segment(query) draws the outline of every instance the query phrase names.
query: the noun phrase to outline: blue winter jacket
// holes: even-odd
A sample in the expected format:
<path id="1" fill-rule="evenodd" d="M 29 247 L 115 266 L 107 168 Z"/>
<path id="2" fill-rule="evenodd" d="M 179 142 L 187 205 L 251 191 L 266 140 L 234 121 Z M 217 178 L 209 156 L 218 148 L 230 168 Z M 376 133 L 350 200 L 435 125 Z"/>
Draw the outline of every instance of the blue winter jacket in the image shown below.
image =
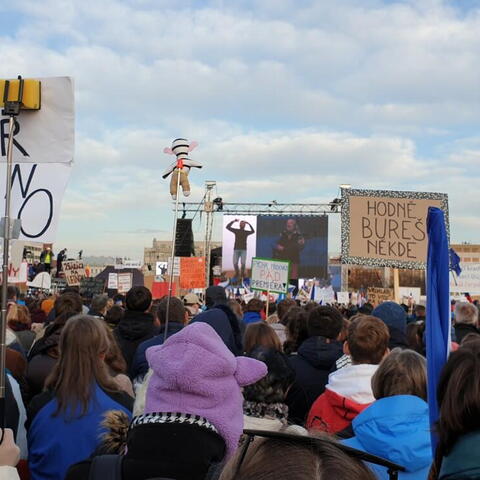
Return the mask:
<path id="1" fill-rule="evenodd" d="M 246 324 L 254 323 L 262 321 L 262 320 L 261 316 L 259 312 L 255 312 L 247 311 L 249 312 L 245 312 L 243 318 L 243 322 Z"/>
<path id="2" fill-rule="evenodd" d="M 89 458 L 101 442 L 100 436 L 105 430 L 100 423 L 104 420 L 105 413 L 111 410 L 123 410 L 130 418 L 134 400 L 124 392 L 107 393 L 96 385 L 87 413 L 79 416 L 80 410 L 74 415 L 61 413 L 56 415 L 57 402 L 53 394 L 47 390 L 33 398 L 29 406 L 27 423 L 29 424 L 28 433 L 29 466 L 32 480 L 63 480 L 68 469 L 71 465 Z"/>
<path id="3" fill-rule="evenodd" d="M 430 438 L 430 429 L 427 403 L 419 397 L 408 395 L 398 395 L 377 400 L 354 419 L 352 425 L 356 437 L 341 442 L 347 445 L 381 457 L 405 467 L 406 471 L 399 474 L 399 480 L 426 480 L 432 461 L 432 452 Z M 375 472 L 378 478 L 388 480 L 387 468 L 369 464 L 370 468 Z"/>

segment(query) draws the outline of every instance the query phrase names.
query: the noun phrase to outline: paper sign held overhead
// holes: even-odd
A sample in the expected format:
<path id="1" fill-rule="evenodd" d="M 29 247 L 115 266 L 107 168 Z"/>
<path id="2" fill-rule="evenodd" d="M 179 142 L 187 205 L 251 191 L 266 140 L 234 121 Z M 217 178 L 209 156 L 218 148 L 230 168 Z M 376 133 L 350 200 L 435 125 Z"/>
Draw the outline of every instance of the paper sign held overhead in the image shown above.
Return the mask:
<path id="1" fill-rule="evenodd" d="M 119 273 L 117 276 L 117 287 L 118 293 L 127 293 L 132 287 L 132 285 L 133 277 L 131 273 Z"/>
<path id="2" fill-rule="evenodd" d="M 180 288 L 186 289 L 205 288 L 205 257 L 180 257 Z"/>
<path id="3" fill-rule="evenodd" d="M 426 220 L 429 207 L 438 207 L 444 211 L 448 221 L 448 198 L 446 194 L 438 193 L 343 189 L 342 196 L 342 263 L 403 268 L 414 268 L 421 269 L 425 267 L 427 248 L 427 239 Z"/>
<path id="4" fill-rule="evenodd" d="M 117 273 L 109 273 L 108 277 L 108 281 L 107 288 L 110 289 L 114 289 L 114 290 L 118 289 L 118 278 Z"/>
<path id="5" fill-rule="evenodd" d="M 63 269 L 68 286 L 80 286 L 80 282 L 85 276 L 85 269 L 84 265 L 82 261 L 64 261 L 63 264 Z"/>
<path id="6" fill-rule="evenodd" d="M 390 288 L 368 287 L 367 292 L 368 302 L 375 306 L 376 306 L 386 301 L 394 301 L 394 290 Z"/>
<path id="7" fill-rule="evenodd" d="M 251 288 L 253 290 L 265 291 L 273 293 L 288 293 L 290 266 L 290 261 L 267 259 L 256 257 L 252 259 L 252 265 Z"/>

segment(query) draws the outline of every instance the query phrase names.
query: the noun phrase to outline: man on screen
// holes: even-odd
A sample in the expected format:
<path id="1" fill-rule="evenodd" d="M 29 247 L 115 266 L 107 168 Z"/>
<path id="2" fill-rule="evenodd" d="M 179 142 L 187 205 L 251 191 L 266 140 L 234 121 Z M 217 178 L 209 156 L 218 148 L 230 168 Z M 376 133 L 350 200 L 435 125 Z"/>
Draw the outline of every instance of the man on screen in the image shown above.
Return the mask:
<path id="1" fill-rule="evenodd" d="M 290 261 L 291 270 L 290 275 L 292 279 L 298 279 L 298 268 L 300 261 L 300 253 L 305 244 L 305 238 L 300 232 L 295 218 L 291 218 L 286 221 L 285 229 L 281 234 L 279 239 L 274 247 L 274 258 Z"/>
<path id="2" fill-rule="evenodd" d="M 235 270 L 235 274 L 236 278 L 244 278 L 246 265 L 247 251 L 247 240 L 248 236 L 254 234 L 255 230 L 250 223 L 243 220 L 239 222 L 239 228 L 233 228 L 233 223 L 240 221 L 237 219 L 233 219 L 225 228 L 235 235 L 235 240 L 233 252 L 233 263 Z M 244 229 L 248 224 L 249 230 Z M 239 270 L 239 260 L 241 267 Z"/>

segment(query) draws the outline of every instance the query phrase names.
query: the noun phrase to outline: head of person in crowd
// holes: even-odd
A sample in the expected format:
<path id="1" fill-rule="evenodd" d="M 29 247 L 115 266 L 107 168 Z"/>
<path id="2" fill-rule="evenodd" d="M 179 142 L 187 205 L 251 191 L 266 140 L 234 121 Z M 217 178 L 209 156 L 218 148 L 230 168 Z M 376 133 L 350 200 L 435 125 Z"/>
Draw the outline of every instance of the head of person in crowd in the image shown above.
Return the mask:
<path id="1" fill-rule="evenodd" d="M 46 388 L 54 393 L 56 400 L 57 408 L 55 414 L 78 414 L 85 415 L 92 399 L 95 383 L 108 390 L 115 391 L 117 387 L 109 375 L 105 359 L 111 347 L 107 332 L 100 320 L 89 316 L 78 315 L 69 319 L 63 328 L 59 343 L 59 359 L 51 374 L 46 382 Z"/>
<path id="2" fill-rule="evenodd" d="M 205 299 L 205 303 L 207 308 L 212 308 L 218 305 L 227 305 L 227 299 L 224 287 L 219 286 L 211 286 L 206 289 Z"/>
<path id="3" fill-rule="evenodd" d="M 31 316 L 28 308 L 22 305 L 12 304 L 9 308 L 7 314 L 7 324 L 10 329 L 17 332 L 26 330 L 30 330 L 31 324 Z"/>
<path id="4" fill-rule="evenodd" d="M 318 307 L 318 303 L 317 303 L 314 301 L 308 301 L 303 307 L 307 313 L 311 313 L 310 312 Z"/>
<path id="5" fill-rule="evenodd" d="M 415 318 L 417 321 L 425 321 L 426 317 L 426 310 L 425 306 L 420 304 L 416 304 L 414 308 L 414 312 Z"/>
<path id="6" fill-rule="evenodd" d="M 279 320 L 279 322 L 286 326 L 287 324 L 284 320 L 285 317 L 290 308 L 296 306 L 296 301 L 290 298 L 286 299 L 282 300 L 278 303 L 277 308 L 277 313 Z"/>
<path id="7" fill-rule="evenodd" d="M 7 287 L 7 302 L 10 303 L 16 303 L 18 299 L 20 294 L 20 291 L 17 286 L 9 285 Z"/>
<path id="8" fill-rule="evenodd" d="M 256 298 L 252 298 L 247 304 L 247 310 L 244 315 L 243 318 L 244 323 L 248 324 L 261 321 L 262 320 L 262 316 L 264 305 L 261 300 Z"/>
<path id="9" fill-rule="evenodd" d="M 480 341 L 469 341 L 463 345 L 456 351 L 451 353 L 442 371 L 437 388 L 437 397 L 439 408 L 439 419 L 436 425 L 438 441 L 434 464 L 429 478 L 433 479 L 454 478 L 477 478 L 480 474 Z"/>
<path id="10" fill-rule="evenodd" d="M 288 354 L 296 353 L 299 347 L 308 337 L 307 321 L 308 315 L 304 309 L 300 307 L 291 307 L 283 318 L 282 322 L 286 322 L 287 335 L 287 339 L 284 345 L 284 352 Z"/>
<path id="11" fill-rule="evenodd" d="M 57 325 L 64 325 L 68 319 L 82 312 L 83 303 L 82 299 L 78 293 L 71 292 L 67 292 L 62 294 L 56 299 L 54 304 L 55 318 L 54 323 Z"/>
<path id="12" fill-rule="evenodd" d="M 108 308 L 107 309 L 108 301 L 108 296 L 105 294 L 98 294 L 93 296 L 88 314 L 93 316 L 97 316 L 102 318 L 106 315 Z"/>
<path id="13" fill-rule="evenodd" d="M 468 334 L 464 336 L 461 342 L 460 346 L 466 345 L 467 344 L 471 342 L 475 342 L 480 341 L 480 335 L 476 333 L 468 333 Z"/>
<path id="14" fill-rule="evenodd" d="M 280 438 L 256 439 L 250 445 L 245 455 L 243 455 L 245 445 L 240 446 L 235 457 L 228 462 L 221 474 L 220 480 L 250 480 L 254 479 L 271 480 L 327 480 L 331 479 L 354 480 L 372 480 L 376 479 L 375 475 L 359 460 L 350 456 L 341 450 L 332 438 L 324 437 L 308 443 L 297 441 L 293 435 L 291 439 Z"/>
<path id="15" fill-rule="evenodd" d="M 262 322 L 258 322 L 247 325 L 244 338 L 244 350 L 246 355 L 250 355 L 251 351 L 258 347 L 270 348 L 278 351 L 282 351 L 282 346 L 278 336 L 269 324 Z"/>
<path id="16" fill-rule="evenodd" d="M 370 303 L 368 302 L 358 308 L 358 313 L 361 314 L 367 315 L 371 315 L 374 309 L 373 305 Z"/>
<path id="17" fill-rule="evenodd" d="M 406 330 L 407 320 L 407 315 L 405 311 L 398 303 L 392 301 L 388 301 L 382 303 L 373 309 L 371 315 L 380 319 L 387 325 L 390 337 L 389 346 L 392 349 L 398 347 L 403 348 L 407 348 Z"/>
<path id="18" fill-rule="evenodd" d="M 243 391 L 244 401 L 244 413 L 247 418 L 244 428 L 269 429 L 279 429 L 287 425 L 288 412 L 288 408 L 285 401 L 289 388 L 293 385 L 295 378 L 295 372 L 289 364 L 287 356 L 275 348 L 264 347 L 262 346 L 254 349 L 248 353 L 249 357 L 260 361 L 266 364 L 268 371 L 267 375 L 253 384 L 245 387 Z"/>
<path id="19" fill-rule="evenodd" d="M 342 328 L 338 337 L 338 340 L 343 343 L 344 342 L 346 341 L 349 327 L 351 322 L 349 319 L 343 317 Z"/>
<path id="20" fill-rule="evenodd" d="M 427 380 L 426 361 L 424 357 L 413 350 L 396 348 L 391 351 L 381 362 L 379 367 L 372 378 L 372 389 L 374 396 L 377 400 L 388 397 L 399 395 L 409 395 L 418 397 L 427 402 Z"/>
<path id="21" fill-rule="evenodd" d="M 105 316 L 105 320 L 109 327 L 113 329 L 117 326 L 120 321 L 124 316 L 125 311 L 121 305 L 113 305 L 107 312 Z"/>
<path id="22" fill-rule="evenodd" d="M 227 304 L 228 306 L 232 311 L 235 315 L 238 320 L 241 320 L 243 316 L 243 313 L 241 305 L 237 300 L 229 300 Z"/>
<path id="23" fill-rule="evenodd" d="M 343 327 L 344 318 L 336 308 L 329 306 L 318 306 L 311 310 L 308 316 L 307 329 L 309 337 L 323 337 L 328 341 L 326 342 L 337 340 Z"/>
<path id="24" fill-rule="evenodd" d="M 425 321 L 414 321 L 416 322 L 411 322 L 407 325 L 406 332 L 407 342 L 409 349 L 411 349 L 422 355 L 425 355 L 424 335 L 425 329 Z"/>
<path id="25" fill-rule="evenodd" d="M 176 297 L 171 297 L 169 302 L 167 295 L 158 302 L 156 313 L 162 330 L 163 332 L 165 327 L 167 316 L 167 308 L 168 302 L 169 304 L 169 328 L 174 328 L 175 325 L 183 326 L 187 324 L 189 320 L 189 313 L 183 301 Z"/>
<path id="26" fill-rule="evenodd" d="M 125 374 L 127 371 L 127 366 L 125 360 L 122 355 L 121 351 L 114 337 L 112 330 L 106 325 L 105 326 L 107 332 L 108 344 L 108 349 L 105 355 L 105 362 L 108 368 L 110 373 L 113 377 L 119 374 Z"/>
<path id="27" fill-rule="evenodd" d="M 146 353 L 148 362 L 153 372 L 148 383 L 145 402 L 145 414 L 164 412 L 179 412 L 200 416 L 213 426 L 213 431 L 223 439 L 227 456 L 234 455 L 243 429 L 243 400 L 241 388 L 256 382 L 267 374 L 267 368 L 264 363 L 252 358 L 234 356 L 211 326 L 202 322 L 194 322 L 166 340 L 163 345 L 149 348 Z"/>
<path id="28" fill-rule="evenodd" d="M 113 300 L 115 305 L 119 305 L 125 308 L 125 296 L 122 294 L 116 294 L 115 296 L 114 294 Z"/>
<path id="29" fill-rule="evenodd" d="M 455 306 L 455 318 L 454 327 L 456 340 L 459 344 L 467 334 L 471 333 L 480 334 L 478 327 L 478 319 L 479 315 L 478 308 L 474 305 L 468 302 L 457 302 Z"/>
<path id="30" fill-rule="evenodd" d="M 144 313 L 149 311 L 152 303 L 152 294 L 148 288 L 141 286 L 137 286 L 139 287 L 134 287 L 129 290 L 126 295 L 126 309 L 130 311 L 136 312 L 140 312 Z"/>
<path id="31" fill-rule="evenodd" d="M 407 472 L 399 474 L 399 479 L 416 478 L 426 479 L 432 462 L 432 451 L 430 435 L 429 414 L 427 399 L 427 375 L 425 358 L 412 350 L 396 348 L 387 356 L 382 361 L 371 379 L 372 391 L 376 401 L 358 415 L 352 422 L 354 436 L 344 441 L 346 445 L 386 459 L 404 467 Z M 380 479 L 388 478 L 387 468 L 375 465 L 370 465 Z"/>
<path id="32" fill-rule="evenodd" d="M 199 298 L 196 294 L 192 293 L 187 293 L 183 298 L 183 302 L 187 311 L 188 311 L 190 319 L 191 318 L 192 318 L 200 312 L 200 306 L 201 306 Z"/>
<path id="33" fill-rule="evenodd" d="M 389 352 L 389 330 L 385 324 L 375 316 L 359 315 L 352 320 L 347 333 L 347 338 L 344 347 L 344 351 L 352 358 L 352 364 L 356 365 L 365 364 L 378 365 Z"/>

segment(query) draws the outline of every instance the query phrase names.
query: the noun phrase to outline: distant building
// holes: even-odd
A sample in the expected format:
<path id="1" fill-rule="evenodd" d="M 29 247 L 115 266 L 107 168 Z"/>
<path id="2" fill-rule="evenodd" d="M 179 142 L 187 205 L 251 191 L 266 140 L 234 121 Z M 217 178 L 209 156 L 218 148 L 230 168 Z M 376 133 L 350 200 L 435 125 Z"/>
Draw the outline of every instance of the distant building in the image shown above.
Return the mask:
<path id="1" fill-rule="evenodd" d="M 473 244 L 464 243 L 460 244 L 450 244 L 451 248 L 459 255 L 460 259 L 460 264 L 465 263 L 480 263 L 480 244 Z"/>
<path id="2" fill-rule="evenodd" d="M 171 241 L 165 240 L 158 240 L 154 238 L 152 243 L 152 247 L 145 247 L 144 252 L 144 264 L 154 270 L 157 261 L 168 261 L 171 255 L 172 244 Z M 195 249 L 195 256 L 204 256 L 204 248 L 205 244 L 201 240 L 194 243 Z M 221 246 L 221 242 L 211 242 L 210 247 L 213 249 Z"/>

